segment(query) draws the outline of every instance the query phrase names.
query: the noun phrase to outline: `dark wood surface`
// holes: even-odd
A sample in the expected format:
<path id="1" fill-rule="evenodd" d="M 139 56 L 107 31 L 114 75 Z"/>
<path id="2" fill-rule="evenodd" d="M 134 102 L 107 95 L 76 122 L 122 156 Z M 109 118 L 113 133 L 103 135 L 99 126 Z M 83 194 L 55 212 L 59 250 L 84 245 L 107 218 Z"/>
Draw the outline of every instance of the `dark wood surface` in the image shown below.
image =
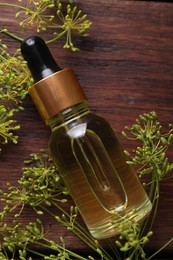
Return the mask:
<path id="1" fill-rule="evenodd" d="M 70 67 L 74 69 L 87 96 L 92 109 L 109 120 L 123 144 L 125 148 L 131 148 L 133 145 L 121 137 L 121 132 L 125 125 L 131 125 L 140 113 L 156 111 L 162 124 L 164 129 L 167 130 L 167 125 L 173 122 L 173 3 L 145 1 L 89 0 L 87 1 L 75 1 L 82 10 L 87 13 L 93 24 L 90 30 L 90 36 L 86 38 L 76 37 L 75 44 L 80 47 L 81 51 L 72 53 L 68 50 L 62 49 L 64 39 L 61 39 L 57 42 L 49 46 L 56 60 L 61 67 Z M 1 188 L 5 187 L 6 182 L 15 183 L 20 178 L 24 160 L 29 157 L 30 152 L 38 152 L 42 148 L 47 149 L 50 131 L 45 125 L 39 116 L 30 98 L 31 97 L 27 97 L 24 102 L 25 110 L 17 114 L 17 119 L 21 126 L 18 135 L 20 136 L 18 145 L 10 144 L 3 148 L 3 152 L 0 156 L 0 174 Z M 162 184 L 159 211 L 154 228 L 154 235 L 147 249 L 153 251 L 157 249 L 173 235 L 173 180 L 165 180 Z M 14 17 L 14 10 L 10 8 L 0 7 L 0 28 L 5 27 L 16 33 L 23 38 L 34 33 L 31 31 L 23 32 L 19 29 L 18 22 Z M 81 242 L 60 226 L 55 233 L 53 221 L 48 216 L 44 223 L 52 224 L 50 231 L 50 237 L 63 235 L 66 241 L 67 247 L 80 250 L 87 254 L 87 247 Z M 12 54 L 20 45 L 18 42 L 2 34 L 0 36 L 9 47 Z M 173 244 L 170 244 L 164 251 L 164 255 L 162 259 L 168 258 L 173 259 Z M 31 220 L 35 217 L 28 208 L 23 218 L 23 222 Z M 43 39 L 48 39 L 52 31 L 42 34 Z M 173 149 L 170 149 L 169 155 L 173 162 Z M 8 0 L 7 2 L 18 2 Z"/>

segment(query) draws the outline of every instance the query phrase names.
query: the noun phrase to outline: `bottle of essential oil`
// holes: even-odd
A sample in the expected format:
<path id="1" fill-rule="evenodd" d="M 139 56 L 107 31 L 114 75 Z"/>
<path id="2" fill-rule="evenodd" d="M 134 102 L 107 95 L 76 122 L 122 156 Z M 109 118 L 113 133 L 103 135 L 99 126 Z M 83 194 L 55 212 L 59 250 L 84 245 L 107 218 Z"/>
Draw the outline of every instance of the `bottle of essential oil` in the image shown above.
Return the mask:
<path id="1" fill-rule="evenodd" d="M 151 210 L 151 204 L 137 176 L 126 163 L 126 159 L 121 146 L 116 135 L 110 125 L 105 119 L 91 111 L 88 105 L 86 97 L 79 83 L 76 78 L 72 69 L 62 69 L 57 65 L 44 41 L 40 38 L 36 36 L 31 36 L 22 43 L 21 50 L 23 55 L 27 62 L 35 81 L 34 85 L 30 90 L 30 94 L 39 112 L 46 124 L 50 126 L 52 132 L 49 145 L 53 159 L 62 177 L 90 232 L 95 238 L 100 239 L 115 236 L 118 232 L 118 225 L 126 218 L 135 222 L 141 221 Z"/>

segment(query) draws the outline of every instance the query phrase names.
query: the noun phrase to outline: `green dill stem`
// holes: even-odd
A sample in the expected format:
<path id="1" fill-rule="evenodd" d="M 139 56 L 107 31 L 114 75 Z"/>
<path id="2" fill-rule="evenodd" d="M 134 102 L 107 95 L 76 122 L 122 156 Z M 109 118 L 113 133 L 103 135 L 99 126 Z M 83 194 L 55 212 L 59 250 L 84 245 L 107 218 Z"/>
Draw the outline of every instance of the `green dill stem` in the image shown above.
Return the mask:
<path id="1" fill-rule="evenodd" d="M 157 172 L 157 170 L 155 169 L 153 169 L 151 185 L 150 188 L 149 197 L 153 205 L 154 209 L 154 211 L 152 213 L 152 218 L 149 226 L 148 231 L 151 231 L 154 223 L 158 208 L 159 200 L 160 183 L 158 179 Z M 142 227 L 142 229 L 140 233 L 140 237 L 142 237 L 145 230 L 148 225 L 149 220 L 150 218 L 148 217 L 144 223 Z M 143 250 L 143 248 L 145 245 L 145 243 L 142 247 L 141 245 L 141 250 Z M 157 252 L 160 252 L 166 245 L 163 248 L 158 250 Z M 153 257 L 155 254 L 154 252 Z M 144 259 L 146 259 L 145 257 Z"/>
<path id="2" fill-rule="evenodd" d="M 121 259 L 120 253 L 119 252 L 116 246 L 115 247 L 115 243 L 110 239 L 108 239 L 106 240 L 108 245 L 113 253 L 116 257 L 116 259 Z"/>
<path id="3" fill-rule="evenodd" d="M 86 239 L 89 239 L 88 234 L 85 230 L 80 224 L 77 223 L 75 224 L 79 226 L 79 230 L 81 233 L 85 233 L 87 234 L 83 234 Z M 57 216 L 46 208 L 40 205 L 39 204 L 40 209 L 46 212 L 54 218 Z M 52 203 L 54 206 L 58 208 L 58 210 L 62 211 L 62 212 L 66 217 L 70 218 L 70 217 L 66 211 L 65 211 L 59 206 L 55 203 Z M 94 244 L 95 245 L 94 241 L 92 241 L 93 243 L 93 245 L 92 245 L 87 243 L 88 245 L 93 248 L 93 247 Z M 81 239 L 86 242 L 84 239 L 85 238 Z M 78 232 L 77 235 L 79 235 Z M 89 242 L 91 242 L 90 239 Z"/>
<path id="4" fill-rule="evenodd" d="M 65 248 L 59 245 L 58 244 L 58 248 L 66 252 L 73 257 L 75 257 L 75 259 L 86 260 L 88 259 L 86 258 L 85 258 Z M 34 243 L 42 247 L 47 248 L 50 250 L 51 249 L 52 249 L 49 245 L 36 241 L 38 242 Z M 27 250 L 33 253 L 37 254 L 41 256 L 46 256 L 44 255 L 43 255 L 35 251 L 33 251 L 29 248 L 30 249 L 26 248 Z M 43 238 L 44 241 L 49 243 L 49 240 L 45 238 Z M 58 250 L 54 249 L 52 250 L 60 252 Z"/>
<path id="5" fill-rule="evenodd" d="M 48 44 L 52 43 L 61 37 L 65 34 L 67 30 L 65 30 L 63 31 L 55 37 L 47 41 L 46 40 L 46 44 Z"/>
<path id="6" fill-rule="evenodd" d="M 75 222 L 74 230 L 73 231 L 76 236 L 77 236 L 83 241 L 90 247 L 97 252 L 97 250 L 95 246 L 95 239 L 87 232 L 85 228 L 84 228 L 77 222 Z M 104 250 L 104 248 L 99 245 L 99 246 L 101 250 L 104 254 L 105 255 L 104 258 L 105 260 L 108 259 L 106 260 L 112 259 L 110 255 Z M 53 202 L 53 205 L 59 209 L 69 218 L 70 218 L 70 217 L 67 212 L 65 212 L 60 206 Z"/>
<path id="7" fill-rule="evenodd" d="M 79 228 L 75 226 L 74 225 L 74 230 L 72 230 L 75 235 L 77 236 L 83 241 L 90 247 L 95 251 L 98 253 L 95 243 L 94 244 L 92 247 L 91 243 L 93 239 L 90 235 L 90 237 L 87 236 L 89 235 L 88 232 L 86 236 L 81 230 L 81 225 L 80 227 L 80 228 Z M 106 252 L 99 244 L 99 248 L 103 254 L 101 256 L 106 260 L 110 260 L 113 258 L 107 253 L 109 252 Z M 77 223 L 76 221 L 76 225 L 80 225 Z M 89 242 L 86 241 L 88 240 Z"/>
<path id="8" fill-rule="evenodd" d="M 51 25 L 50 23 L 49 28 L 54 29 L 63 29 L 63 25 L 61 24 L 57 24 L 53 22 L 51 22 Z M 67 29 L 66 28 L 66 30 L 67 30 Z"/>
<path id="9" fill-rule="evenodd" d="M 154 174 L 153 186 L 155 186 L 155 190 L 152 186 L 152 188 L 150 196 L 152 195 L 152 197 L 150 197 L 152 201 L 154 208 L 154 213 L 152 215 L 152 220 L 150 224 L 149 230 L 151 230 L 154 223 L 158 208 L 159 200 L 160 184 L 160 182 L 159 182 L 156 169 L 152 170 L 154 171 L 153 176 Z"/>
<path id="10" fill-rule="evenodd" d="M 6 6 L 18 8 L 25 10 L 26 10 L 28 9 L 24 7 L 16 4 L 8 3 L 0 3 L 0 6 Z"/>
<path id="11" fill-rule="evenodd" d="M 91 248 L 98 253 L 96 247 L 94 238 L 86 232 L 86 230 L 77 222 L 76 221 L 76 225 L 72 231 L 76 236 L 77 236 Z M 104 255 L 104 259 L 106 260 L 110 260 L 112 259 L 110 255 L 100 246 L 99 247 Z M 59 210 L 69 218 L 71 218 L 70 217 L 67 212 L 63 210 L 60 206 L 53 202 L 52 203 L 53 205 L 59 209 L 57 210 Z M 54 214 L 46 208 L 40 205 L 39 206 L 42 210 L 46 212 L 54 218 L 55 218 L 56 215 Z"/>
<path id="12" fill-rule="evenodd" d="M 10 32 L 6 29 L 0 29 L 0 33 L 3 33 L 12 38 L 20 42 L 24 41 L 23 40 L 23 38 L 21 38 L 14 34 Z"/>
<path id="13" fill-rule="evenodd" d="M 145 251 L 143 250 L 143 246 L 141 246 L 137 249 L 139 249 L 136 255 L 136 260 L 140 259 L 140 255 L 141 257 L 143 254 L 143 258 L 141 259 L 146 260 L 147 260 L 145 256 Z"/>
<path id="14" fill-rule="evenodd" d="M 8 255 L 7 251 L 5 247 L 1 245 L 2 246 L 1 250 L 2 250 L 4 255 L 6 256 L 6 259 L 8 259 Z"/>
<path id="15" fill-rule="evenodd" d="M 148 258 L 145 260 L 150 260 L 154 257 L 159 253 L 171 243 L 173 242 L 173 236 L 171 239 L 158 250 Z"/>
<path id="16" fill-rule="evenodd" d="M 138 260 L 141 258 L 139 258 L 141 254 L 141 250 L 143 252 L 142 248 L 140 247 L 142 246 L 135 248 L 131 251 L 129 253 L 129 257 L 126 256 L 125 259 L 127 258 L 128 259 L 134 260 Z M 145 260 L 146 260 L 146 258 L 142 258 Z"/>
<path id="17" fill-rule="evenodd" d="M 70 218 L 69 214 L 64 210 L 63 209 L 62 207 L 61 207 L 56 203 L 52 201 L 52 203 L 57 209 L 58 207 L 58 211 L 59 210 L 69 218 Z M 86 230 L 78 223 L 75 224 L 78 225 L 80 229 L 84 234 L 85 232 L 85 236 L 88 240 L 88 232 L 86 232 Z M 94 241 L 96 241 L 92 238 L 94 244 L 95 244 Z M 56 217 L 54 216 L 56 215 L 52 214 L 53 217 Z M 47 212 L 49 213 L 48 209 Z M 46 210 L 45 207 L 44 210 Z"/>
<path id="18" fill-rule="evenodd" d="M 43 254 L 37 251 L 33 250 L 30 248 L 26 248 L 28 247 L 24 248 L 29 252 L 35 255 L 36 255 L 40 256 L 44 258 L 46 255 Z"/>
<path id="19" fill-rule="evenodd" d="M 125 252 L 124 257 L 123 259 L 136 260 L 142 259 L 139 257 L 144 253 L 144 251 L 141 245 L 140 246 L 138 245 L 137 247 L 133 248 L 128 251 Z M 144 260 L 148 260 L 144 257 L 142 258 Z"/>
<path id="20" fill-rule="evenodd" d="M 158 195 L 156 194 L 159 194 L 159 184 L 158 180 L 156 180 L 157 173 L 155 173 L 155 170 L 152 175 L 151 186 L 150 185 L 149 198 L 150 199 L 152 204 L 153 204 L 154 210 L 154 214 L 152 214 L 152 222 L 151 220 L 149 231 L 150 231 L 153 225 L 155 217 L 156 217 L 157 210 L 158 206 L 158 201 L 159 203 Z M 148 224 L 150 217 L 149 219 L 149 215 L 146 220 L 144 222 L 142 226 L 141 232 L 140 233 L 140 237 L 142 237 Z"/>

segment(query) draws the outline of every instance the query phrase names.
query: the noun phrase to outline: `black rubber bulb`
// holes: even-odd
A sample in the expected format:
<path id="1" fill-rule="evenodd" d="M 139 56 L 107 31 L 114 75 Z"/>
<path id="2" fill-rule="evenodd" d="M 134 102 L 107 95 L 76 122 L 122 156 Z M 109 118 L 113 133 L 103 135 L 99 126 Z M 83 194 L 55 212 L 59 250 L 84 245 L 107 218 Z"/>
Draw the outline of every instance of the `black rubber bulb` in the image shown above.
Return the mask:
<path id="1" fill-rule="evenodd" d="M 36 82 L 47 77 L 48 76 L 56 72 L 61 70 L 61 69 L 57 64 L 51 54 L 44 40 L 41 38 L 37 36 L 30 36 L 23 41 L 21 45 L 21 52 L 24 58 L 27 62 L 30 70 L 35 81 Z"/>

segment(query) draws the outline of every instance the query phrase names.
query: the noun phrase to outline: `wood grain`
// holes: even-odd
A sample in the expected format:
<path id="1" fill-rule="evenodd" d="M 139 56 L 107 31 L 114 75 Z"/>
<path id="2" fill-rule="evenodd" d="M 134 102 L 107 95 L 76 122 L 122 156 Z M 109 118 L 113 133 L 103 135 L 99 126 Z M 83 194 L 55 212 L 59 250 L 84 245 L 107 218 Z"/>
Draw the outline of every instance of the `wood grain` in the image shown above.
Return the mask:
<path id="1" fill-rule="evenodd" d="M 62 48 L 65 39 L 61 39 L 57 42 L 49 46 L 56 60 L 62 68 L 69 67 L 74 69 L 87 96 L 91 107 L 110 121 L 123 144 L 125 148 L 133 149 L 134 145 L 125 140 L 121 136 L 121 132 L 125 125 L 131 125 L 140 113 L 156 111 L 165 131 L 169 123 L 173 123 L 173 7 L 171 3 L 161 2 L 103 0 L 87 1 L 75 1 L 82 10 L 86 13 L 93 24 L 90 30 L 90 36 L 86 38 L 75 36 L 75 44 L 80 47 L 81 51 L 73 53 Z M 7 182 L 15 183 L 20 178 L 24 160 L 29 157 L 30 153 L 37 152 L 42 148 L 47 149 L 50 131 L 44 124 L 37 112 L 30 98 L 31 97 L 27 97 L 24 102 L 25 110 L 15 115 L 22 128 L 18 132 L 20 137 L 18 145 L 9 145 L 3 148 L 3 152 L 0 156 L 0 172 L 1 188 L 5 187 Z M 161 195 L 159 207 L 159 211 L 154 228 L 154 234 L 148 247 L 148 251 L 155 251 L 173 235 L 173 183 L 171 179 L 163 182 L 161 188 Z M 67 246 L 75 250 L 82 251 L 87 257 L 88 253 L 88 248 L 81 242 L 60 226 L 59 226 L 55 233 L 54 221 L 48 215 L 44 220 L 46 225 L 50 230 L 50 237 L 55 238 L 55 237 L 64 236 Z M 23 32 L 19 29 L 18 23 L 14 17 L 14 11 L 12 8 L 0 7 L 1 16 L 0 19 L 0 28 L 4 27 L 24 38 L 34 32 L 32 30 Z M 1 38 L 9 46 L 10 52 L 14 52 L 16 48 L 20 47 L 20 43 L 2 34 Z M 172 259 L 173 251 L 173 244 L 170 244 L 164 251 L 163 259 Z M 24 212 L 23 219 L 26 223 L 34 218 L 35 216 L 28 207 Z M 49 31 L 41 34 L 44 39 L 49 39 L 53 31 Z M 173 159 L 173 147 L 169 152 L 170 159 Z M 5 2 L 13 2 L 9 0 Z"/>

